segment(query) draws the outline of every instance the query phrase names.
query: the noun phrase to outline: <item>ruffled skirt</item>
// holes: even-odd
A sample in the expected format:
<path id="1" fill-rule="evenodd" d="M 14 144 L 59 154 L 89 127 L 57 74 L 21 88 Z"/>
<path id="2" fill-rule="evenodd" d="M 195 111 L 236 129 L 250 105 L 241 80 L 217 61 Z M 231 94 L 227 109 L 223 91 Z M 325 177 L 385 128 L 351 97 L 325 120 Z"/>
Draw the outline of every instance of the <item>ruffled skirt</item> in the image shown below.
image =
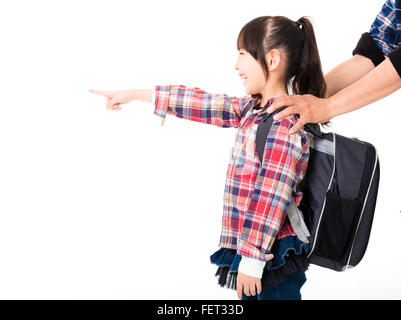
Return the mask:
<path id="1" fill-rule="evenodd" d="M 302 242 L 295 236 L 289 236 L 278 240 L 276 240 L 272 248 L 273 259 L 266 262 L 261 281 L 263 288 L 269 288 L 274 286 L 286 279 L 291 274 L 295 272 L 304 272 L 308 269 L 309 265 L 307 258 L 307 253 L 309 248 L 309 244 Z M 241 255 L 237 254 L 235 249 L 225 248 L 221 248 L 210 256 L 211 263 L 219 266 L 215 275 L 218 279 L 218 284 L 222 287 L 236 290 L 236 281 L 239 264 L 241 260 Z"/>

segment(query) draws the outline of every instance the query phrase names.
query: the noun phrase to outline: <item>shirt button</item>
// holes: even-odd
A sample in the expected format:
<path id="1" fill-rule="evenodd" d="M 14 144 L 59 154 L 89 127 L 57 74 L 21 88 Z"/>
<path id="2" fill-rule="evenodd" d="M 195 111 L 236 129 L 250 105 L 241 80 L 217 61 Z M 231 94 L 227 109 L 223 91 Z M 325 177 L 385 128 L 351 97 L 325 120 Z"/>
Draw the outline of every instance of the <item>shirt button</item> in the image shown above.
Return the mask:
<path id="1" fill-rule="evenodd" d="M 244 129 L 241 130 L 244 135 L 246 133 L 246 129 L 242 128 Z"/>

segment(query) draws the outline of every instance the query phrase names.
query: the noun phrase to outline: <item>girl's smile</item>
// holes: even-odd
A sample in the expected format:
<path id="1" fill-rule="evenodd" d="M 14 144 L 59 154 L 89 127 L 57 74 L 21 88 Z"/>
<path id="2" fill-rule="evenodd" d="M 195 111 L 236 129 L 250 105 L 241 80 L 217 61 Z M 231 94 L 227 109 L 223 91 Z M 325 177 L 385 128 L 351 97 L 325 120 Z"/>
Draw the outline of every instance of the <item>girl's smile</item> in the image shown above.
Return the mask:
<path id="1" fill-rule="evenodd" d="M 239 49 L 239 56 L 234 68 L 240 72 L 239 76 L 243 81 L 247 94 L 255 94 L 261 92 L 262 88 L 260 84 L 265 82 L 263 71 L 259 63 L 247 52 L 243 49 Z"/>
<path id="2" fill-rule="evenodd" d="M 275 49 L 266 54 L 266 60 L 268 61 L 269 75 L 266 81 L 266 76 L 260 63 L 248 52 L 244 49 L 238 50 L 239 55 L 234 68 L 239 71 L 239 77 L 242 79 L 246 94 L 251 95 L 261 94 L 262 98 L 262 106 L 272 97 L 282 95 L 287 93 L 283 80 L 284 64 L 281 58 L 280 52 Z"/>

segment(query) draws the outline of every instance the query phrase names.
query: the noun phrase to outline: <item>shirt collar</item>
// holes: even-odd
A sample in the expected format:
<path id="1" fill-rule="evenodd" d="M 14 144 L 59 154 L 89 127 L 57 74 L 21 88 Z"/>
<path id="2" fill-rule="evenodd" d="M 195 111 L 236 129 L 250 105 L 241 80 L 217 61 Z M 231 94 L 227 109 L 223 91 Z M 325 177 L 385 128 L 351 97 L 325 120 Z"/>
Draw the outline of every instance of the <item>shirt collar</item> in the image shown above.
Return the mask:
<path id="1" fill-rule="evenodd" d="M 252 108 L 253 114 L 260 114 L 267 111 L 265 110 L 273 103 L 276 98 L 274 97 L 273 97 L 269 99 L 264 107 L 260 107 L 260 102 L 262 102 L 258 99 L 257 98 L 254 102 L 254 107 Z M 258 109 L 255 109 L 255 107 L 258 107 Z"/>

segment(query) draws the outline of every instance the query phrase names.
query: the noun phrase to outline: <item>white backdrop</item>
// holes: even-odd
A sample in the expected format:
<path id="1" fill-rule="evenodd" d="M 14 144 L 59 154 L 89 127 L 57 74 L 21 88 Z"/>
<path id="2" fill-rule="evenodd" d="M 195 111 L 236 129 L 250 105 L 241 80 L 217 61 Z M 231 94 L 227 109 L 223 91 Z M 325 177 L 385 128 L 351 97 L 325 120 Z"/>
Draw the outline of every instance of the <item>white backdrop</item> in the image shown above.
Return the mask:
<path id="1" fill-rule="evenodd" d="M 123 105 L 121 111 L 106 110 L 105 98 L 90 93 L 88 89 L 112 90 L 152 88 L 156 84 L 172 83 L 199 87 L 208 91 L 244 96 L 242 83 L 234 66 L 237 57 L 236 38 L 243 25 L 255 17 L 263 15 L 284 15 L 295 20 L 306 14 L 313 19 L 322 61 L 325 73 L 349 57 L 362 33 L 367 31 L 385 0 L 325 1 L 209 1 L 43 1 L 3 1 L 0 6 L 1 49 L 0 168 L 0 299 L 236 299 L 236 292 L 218 287 L 214 274 L 217 267 L 209 263 L 209 256 L 218 248 L 226 168 L 234 141 L 235 129 L 221 128 L 168 116 L 163 128 L 152 104 L 136 101 Z M 368 249 L 362 263 L 343 274 L 312 265 L 307 273 L 308 280 L 302 290 L 303 299 L 401 299 L 400 213 L 399 126 L 401 91 L 359 110 L 333 119 L 332 131 L 369 141 L 377 147 L 381 164 L 381 181 L 374 223 Z"/>

